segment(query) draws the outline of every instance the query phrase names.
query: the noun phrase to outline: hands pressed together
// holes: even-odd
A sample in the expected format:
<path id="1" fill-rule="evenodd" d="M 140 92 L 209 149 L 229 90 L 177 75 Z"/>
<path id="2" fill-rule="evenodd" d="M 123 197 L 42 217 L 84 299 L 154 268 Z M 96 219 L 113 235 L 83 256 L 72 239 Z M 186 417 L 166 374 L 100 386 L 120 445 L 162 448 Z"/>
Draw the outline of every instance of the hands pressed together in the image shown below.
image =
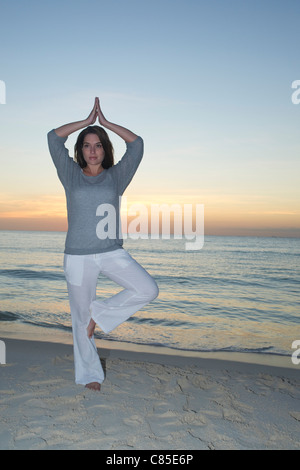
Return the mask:
<path id="1" fill-rule="evenodd" d="M 129 130 L 119 125 L 113 123 L 107 120 L 104 116 L 102 111 L 100 107 L 100 102 L 98 97 L 96 97 L 93 108 L 87 119 L 83 123 L 88 126 L 94 124 L 98 117 L 99 124 L 104 127 L 114 132 L 122 138 L 127 142 L 133 142 L 137 137 L 137 135 Z"/>
<path id="2" fill-rule="evenodd" d="M 107 121 L 104 116 L 100 107 L 100 102 L 98 97 L 95 98 L 94 106 L 86 121 L 87 121 L 87 124 L 90 125 L 94 124 L 98 117 L 99 124 L 103 126 L 107 125 Z"/>

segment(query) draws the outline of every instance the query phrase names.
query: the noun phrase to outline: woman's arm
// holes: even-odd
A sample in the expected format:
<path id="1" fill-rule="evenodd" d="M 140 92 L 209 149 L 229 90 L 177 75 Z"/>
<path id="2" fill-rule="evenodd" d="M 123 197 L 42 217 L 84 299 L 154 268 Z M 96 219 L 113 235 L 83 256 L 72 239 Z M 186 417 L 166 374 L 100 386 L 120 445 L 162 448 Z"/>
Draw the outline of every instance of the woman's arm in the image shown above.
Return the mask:
<path id="1" fill-rule="evenodd" d="M 75 132 L 88 126 L 93 125 L 98 117 L 99 123 L 104 127 L 115 133 L 119 136 L 126 142 L 130 143 L 136 140 L 138 136 L 129 130 L 121 126 L 108 121 L 104 116 L 100 107 L 99 98 L 95 98 L 94 106 L 89 116 L 85 120 L 69 123 L 55 129 L 56 134 L 60 137 L 67 137 L 74 132 Z"/>
<path id="2" fill-rule="evenodd" d="M 136 140 L 138 136 L 129 130 L 119 125 L 109 122 L 104 116 L 100 107 L 99 97 L 98 99 L 97 97 L 95 101 L 96 107 L 96 112 L 98 116 L 99 123 L 104 127 L 115 133 L 120 137 L 126 142 L 128 143 L 132 142 Z"/>
<path id="3" fill-rule="evenodd" d="M 89 116 L 85 120 L 69 123 L 55 129 L 56 134 L 60 137 L 67 137 L 74 132 L 75 132 L 88 126 L 94 124 L 97 118 L 97 111 L 96 107 L 97 103 L 97 97 L 95 100 L 94 106 Z"/>

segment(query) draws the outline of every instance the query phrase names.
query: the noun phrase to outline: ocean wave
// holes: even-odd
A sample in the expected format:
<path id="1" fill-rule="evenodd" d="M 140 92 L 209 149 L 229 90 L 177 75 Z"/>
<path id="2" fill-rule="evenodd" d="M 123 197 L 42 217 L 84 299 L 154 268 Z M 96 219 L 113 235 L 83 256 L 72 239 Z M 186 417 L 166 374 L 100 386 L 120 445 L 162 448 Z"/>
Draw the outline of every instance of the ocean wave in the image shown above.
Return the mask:
<path id="1" fill-rule="evenodd" d="M 203 347 L 192 347 L 186 348 L 179 345 L 175 345 L 165 337 L 163 342 L 155 340 L 152 341 L 148 339 L 144 341 L 142 340 L 133 340 L 129 338 L 124 338 L 118 335 L 114 337 L 114 335 L 108 336 L 102 332 L 96 330 L 95 335 L 95 339 L 104 339 L 107 341 L 132 344 L 146 346 L 153 346 L 171 349 L 178 352 L 182 351 L 200 353 L 236 353 L 255 354 L 281 356 L 291 356 L 288 352 L 277 348 L 274 346 L 256 347 L 248 348 L 239 346 L 215 347 L 211 346 Z M 36 321 L 25 318 L 20 315 L 7 311 L 0 311 L 0 321 L 9 321 L 11 322 L 18 321 L 22 323 L 49 329 L 54 330 L 72 332 L 72 326 L 62 324 L 58 321 L 56 322 Z M 184 326 L 179 324 L 182 322 L 169 322 L 169 325 L 165 321 L 144 318 L 144 319 L 132 317 L 127 322 L 135 322 L 142 323 L 146 321 L 153 325 L 163 326 L 172 326 Z"/>
<path id="2" fill-rule="evenodd" d="M 206 347 L 208 348 L 186 348 L 178 346 L 175 346 L 167 342 L 164 343 L 155 341 L 151 342 L 134 341 L 126 339 L 118 338 L 110 338 L 105 337 L 105 341 L 133 344 L 144 346 L 154 346 L 158 347 L 171 349 L 177 351 L 191 352 L 200 353 L 235 353 L 256 354 L 267 355 L 282 356 L 286 357 L 291 355 L 285 351 L 281 350 L 277 350 L 273 346 L 268 347 L 248 348 L 232 346 L 224 348 Z M 103 334 L 96 332 L 94 338 L 103 339 Z"/>
<path id="3" fill-rule="evenodd" d="M 156 326 L 163 326 L 177 328 L 192 328 L 195 326 L 194 323 L 190 322 L 174 320 L 165 319 L 161 318 L 160 319 L 152 317 L 152 318 L 134 316 L 134 315 L 128 319 L 128 322 L 131 322 L 139 324 L 144 324 Z"/>
<path id="4" fill-rule="evenodd" d="M 17 314 L 12 312 L 6 311 L 0 311 L 0 321 L 16 321 L 20 319 L 20 316 Z"/>
<path id="5" fill-rule="evenodd" d="M 60 281 L 65 279 L 64 276 L 63 272 L 58 272 L 41 270 L 17 269 L 1 269 L 0 272 L 0 276 L 20 278 L 23 279 L 38 279 Z"/>

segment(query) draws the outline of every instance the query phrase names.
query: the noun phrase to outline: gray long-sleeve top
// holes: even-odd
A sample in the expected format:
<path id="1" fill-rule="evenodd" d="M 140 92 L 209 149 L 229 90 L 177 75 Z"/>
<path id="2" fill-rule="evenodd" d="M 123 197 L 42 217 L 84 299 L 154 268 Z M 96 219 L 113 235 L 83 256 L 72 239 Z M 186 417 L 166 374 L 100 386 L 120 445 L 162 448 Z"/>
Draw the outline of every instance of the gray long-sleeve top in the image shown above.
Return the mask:
<path id="1" fill-rule="evenodd" d="M 68 149 L 64 145 L 67 139 L 58 136 L 53 129 L 48 134 L 48 143 L 50 152 L 60 180 L 65 190 L 66 195 L 68 219 L 68 229 L 64 253 L 76 255 L 95 254 L 114 250 L 122 247 L 123 243 L 122 236 L 120 232 L 120 197 L 128 186 L 139 165 L 143 155 L 143 140 L 139 136 L 134 142 L 126 143 L 127 149 L 121 160 L 115 165 L 108 169 L 104 170 L 97 176 L 89 176 L 85 175 L 79 165 L 69 155 Z"/>

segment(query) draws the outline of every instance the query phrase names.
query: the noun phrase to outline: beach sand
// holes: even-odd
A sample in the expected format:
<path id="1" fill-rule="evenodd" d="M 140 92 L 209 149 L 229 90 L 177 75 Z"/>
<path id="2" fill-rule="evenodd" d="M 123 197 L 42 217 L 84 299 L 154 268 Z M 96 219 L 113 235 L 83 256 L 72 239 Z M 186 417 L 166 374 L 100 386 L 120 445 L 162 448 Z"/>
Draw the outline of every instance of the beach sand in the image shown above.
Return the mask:
<path id="1" fill-rule="evenodd" d="M 100 394 L 74 383 L 72 338 L 70 333 L 13 323 L 1 322 L 0 339 L 6 343 L 6 364 L 0 365 L 0 449 L 55 449 L 152 450 L 267 449 L 299 449 L 300 425 L 300 366 L 293 365 L 290 358 L 245 354 L 201 354 L 176 351 L 165 348 L 147 347 L 97 340 L 97 345 L 106 375 Z"/>

